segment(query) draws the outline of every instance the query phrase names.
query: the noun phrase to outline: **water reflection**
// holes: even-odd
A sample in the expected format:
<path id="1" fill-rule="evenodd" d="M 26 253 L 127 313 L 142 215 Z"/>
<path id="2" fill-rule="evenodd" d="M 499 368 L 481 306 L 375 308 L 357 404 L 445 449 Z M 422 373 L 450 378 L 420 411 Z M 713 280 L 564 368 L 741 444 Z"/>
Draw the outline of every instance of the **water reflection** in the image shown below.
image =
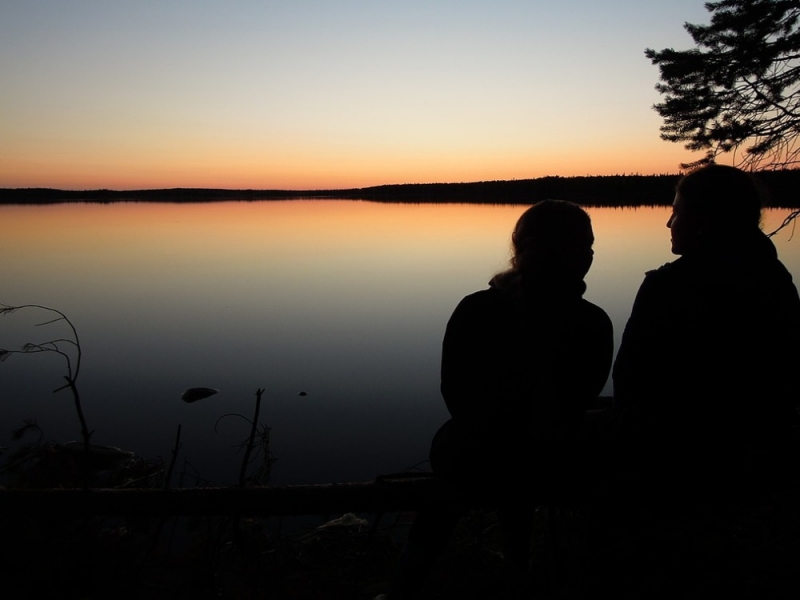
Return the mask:
<path id="1" fill-rule="evenodd" d="M 425 459 L 431 435 L 447 415 L 438 392 L 439 351 L 446 321 L 459 298 L 485 286 L 492 274 L 506 266 L 510 231 L 524 206 L 382 204 L 354 201 L 291 201 L 250 203 L 66 205 L 32 207 L 0 206 L 0 301 L 7 304 L 38 303 L 64 310 L 78 327 L 85 353 L 80 383 L 86 414 L 96 442 L 127 447 L 147 456 L 168 455 L 178 423 L 183 425 L 183 454 L 204 477 L 223 483 L 237 477 L 235 446 L 248 432 L 237 420 L 223 420 L 215 434 L 214 423 L 224 412 L 251 414 L 256 388 L 266 387 L 262 418 L 273 427 L 274 482 L 327 481 L 372 478 L 376 473 L 395 472 Z M 644 271 L 670 261 L 667 207 L 630 209 L 590 209 L 596 237 L 595 262 L 587 280 L 587 299 L 607 309 L 619 338 Z M 50 357 L 14 357 L 0 366 L 0 445 L 8 445 L 8 431 L 26 417 L 36 417 L 49 439 L 76 439 L 80 431 L 67 396 L 50 392 L 62 384 L 61 365 Z M 1 320 L 2 345 L 43 334 L 15 315 Z M 800 251 L 787 230 L 777 240 L 781 257 L 795 277 L 800 279 Z M 189 406 L 179 400 L 182 391 L 195 385 L 219 388 L 217 395 Z M 769 213 L 765 229 L 776 227 L 786 211 Z"/>

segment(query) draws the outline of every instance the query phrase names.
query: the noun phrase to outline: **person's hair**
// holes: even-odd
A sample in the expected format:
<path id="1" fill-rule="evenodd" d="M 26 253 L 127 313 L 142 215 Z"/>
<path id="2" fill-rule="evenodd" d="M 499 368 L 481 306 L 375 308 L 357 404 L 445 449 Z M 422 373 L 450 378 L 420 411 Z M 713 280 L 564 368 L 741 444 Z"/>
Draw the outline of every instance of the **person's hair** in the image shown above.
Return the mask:
<path id="1" fill-rule="evenodd" d="M 759 184 L 751 175 L 735 167 L 712 163 L 694 170 L 683 177 L 677 184 L 676 191 L 683 201 L 684 210 L 692 214 L 709 229 L 719 231 L 743 231 L 760 228 L 761 219 L 762 196 Z"/>
<path id="2" fill-rule="evenodd" d="M 511 268 L 496 275 L 491 282 L 497 287 L 517 291 L 531 284 L 552 286 L 581 284 L 592 263 L 593 232 L 589 215 L 579 206 L 570 202 L 558 200 L 545 200 L 536 203 L 521 215 L 512 234 L 512 249 Z"/>

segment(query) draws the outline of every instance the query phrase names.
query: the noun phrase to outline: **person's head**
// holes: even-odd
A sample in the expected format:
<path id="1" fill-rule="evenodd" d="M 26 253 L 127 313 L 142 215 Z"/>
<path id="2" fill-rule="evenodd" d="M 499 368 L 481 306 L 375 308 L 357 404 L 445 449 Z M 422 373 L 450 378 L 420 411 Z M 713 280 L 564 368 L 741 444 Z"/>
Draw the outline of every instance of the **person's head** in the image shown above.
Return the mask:
<path id="1" fill-rule="evenodd" d="M 513 256 L 511 263 L 514 272 L 558 279 L 583 279 L 592 264 L 594 237 L 590 217 L 581 207 L 570 202 L 555 200 L 545 200 L 536 203 L 521 215 L 512 234 Z"/>
<path id="2" fill-rule="evenodd" d="M 690 253 L 698 249 L 720 243 L 724 237 L 748 234 L 759 229 L 761 216 L 761 194 L 755 181 L 746 173 L 734 167 L 714 164 L 710 164 L 687 174 L 678 182 L 672 214 L 666 225 L 671 230 L 672 252 L 679 255 Z"/>

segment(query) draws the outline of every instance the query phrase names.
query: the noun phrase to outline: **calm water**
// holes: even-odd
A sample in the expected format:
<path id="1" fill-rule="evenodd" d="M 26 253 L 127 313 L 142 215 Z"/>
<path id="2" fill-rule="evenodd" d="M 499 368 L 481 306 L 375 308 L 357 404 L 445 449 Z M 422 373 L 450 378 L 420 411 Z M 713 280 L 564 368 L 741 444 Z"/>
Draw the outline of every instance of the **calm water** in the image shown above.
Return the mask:
<path id="1" fill-rule="evenodd" d="M 354 201 L 265 201 L 252 203 L 64 205 L 33 207 L 0 206 L 0 304 L 44 304 L 65 312 L 77 326 L 84 354 L 79 384 L 94 443 L 120 446 L 148 457 L 169 457 L 177 426 L 182 425 L 181 459 L 188 459 L 202 476 L 219 484 L 236 481 L 240 457 L 234 447 L 247 436 L 249 425 L 240 418 L 217 419 L 227 413 L 252 414 L 256 388 L 266 388 L 261 420 L 272 427 L 273 483 L 361 480 L 404 469 L 425 460 L 430 437 L 447 416 L 438 391 L 439 350 L 447 319 L 461 297 L 480 288 L 507 263 L 510 231 L 524 206 L 382 204 Z M 587 280 L 587 298 L 605 308 L 613 320 L 617 342 L 644 272 L 671 260 L 666 208 L 590 209 L 595 229 L 595 264 Z M 12 445 L 9 432 L 26 418 L 36 418 L 47 438 L 62 441 L 79 438 L 79 427 L 68 392 L 51 393 L 63 383 L 63 361 L 52 355 L 13 356 L 0 365 L 0 446 Z M 41 342 L 64 334 L 58 325 L 34 327 L 46 317 L 29 311 L 0 317 L 0 347 L 15 348 L 28 341 Z M 800 277 L 800 241 L 785 230 L 776 240 L 782 258 L 798 281 Z M 184 389 L 196 386 L 219 387 L 219 394 L 191 405 L 179 400 Z M 788 211 L 768 213 L 764 229 L 773 230 Z"/>

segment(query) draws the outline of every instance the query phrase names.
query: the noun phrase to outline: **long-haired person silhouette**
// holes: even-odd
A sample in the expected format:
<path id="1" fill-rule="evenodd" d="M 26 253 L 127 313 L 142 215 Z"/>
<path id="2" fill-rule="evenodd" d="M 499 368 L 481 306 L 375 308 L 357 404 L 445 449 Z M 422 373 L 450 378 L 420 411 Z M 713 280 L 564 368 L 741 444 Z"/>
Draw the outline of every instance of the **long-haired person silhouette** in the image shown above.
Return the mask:
<path id="1" fill-rule="evenodd" d="M 574 482 L 584 413 L 596 399 L 607 380 L 613 355 L 613 334 L 611 321 L 602 309 L 584 299 L 584 278 L 592 263 L 594 238 L 589 214 L 573 203 L 547 200 L 535 204 L 521 215 L 512 234 L 513 256 L 509 269 L 492 277 L 488 288 L 465 297 L 457 306 L 448 323 L 444 337 L 441 370 L 441 392 L 452 418 L 435 435 L 431 449 L 431 463 L 434 473 L 462 485 L 478 484 L 494 491 L 499 508 L 506 565 L 511 573 L 523 574 L 529 563 L 534 504 L 565 496 Z M 419 511 L 402 557 L 393 595 L 406 598 L 419 588 L 460 518 L 460 511 L 437 501 Z"/>

